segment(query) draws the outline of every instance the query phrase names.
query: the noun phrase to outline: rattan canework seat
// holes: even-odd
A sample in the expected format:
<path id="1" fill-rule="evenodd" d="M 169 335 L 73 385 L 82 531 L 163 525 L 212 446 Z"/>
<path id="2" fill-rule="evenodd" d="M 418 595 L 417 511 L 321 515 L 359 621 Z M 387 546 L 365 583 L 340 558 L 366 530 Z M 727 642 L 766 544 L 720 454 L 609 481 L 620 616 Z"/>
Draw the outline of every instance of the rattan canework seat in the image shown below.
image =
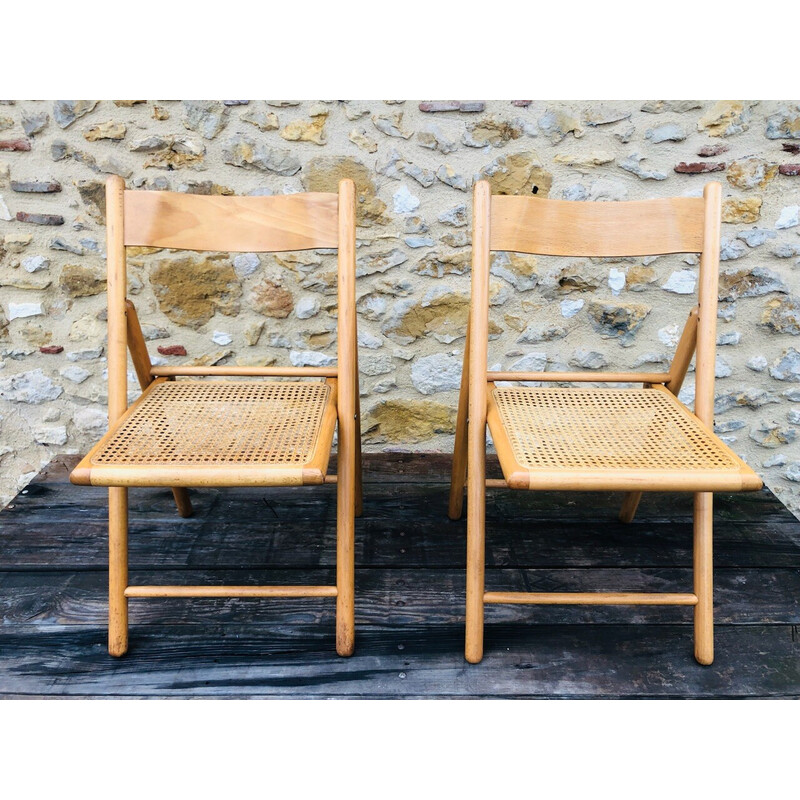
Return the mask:
<path id="1" fill-rule="evenodd" d="M 224 485 L 237 485 L 236 475 L 244 476 L 243 485 L 274 485 L 292 483 L 322 483 L 329 459 L 336 416 L 335 382 L 272 381 L 265 382 L 211 381 L 160 381 L 152 384 L 86 458 L 93 485 L 142 485 L 143 479 L 155 485 L 195 486 L 212 483 L 210 472 L 220 467 L 231 467 Z"/>
<path id="2" fill-rule="evenodd" d="M 749 468 L 673 395 L 662 387 L 630 389 L 495 387 L 489 394 L 488 425 L 495 443 L 505 439 L 511 447 L 499 447 L 498 452 L 505 479 L 511 488 L 587 489 L 587 481 L 593 481 L 593 488 L 620 491 L 633 491 L 654 480 L 655 472 L 664 491 L 685 489 L 687 481 L 708 491 L 739 490 L 754 482 Z"/>

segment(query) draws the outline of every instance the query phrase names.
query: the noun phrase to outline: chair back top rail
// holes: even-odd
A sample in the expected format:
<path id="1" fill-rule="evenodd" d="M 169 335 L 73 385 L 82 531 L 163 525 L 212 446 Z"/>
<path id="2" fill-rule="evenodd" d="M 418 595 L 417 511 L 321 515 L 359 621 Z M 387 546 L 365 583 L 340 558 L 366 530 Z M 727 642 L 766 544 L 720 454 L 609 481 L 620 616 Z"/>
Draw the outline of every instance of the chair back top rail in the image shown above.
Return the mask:
<path id="1" fill-rule="evenodd" d="M 252 252 L 275 252 L 338 247 L 338 195 L 333 193 L 308 193 L 274 196 L 207 196 L 168 192 L 125 190 L 124 195 L 124 245 L 205 251 Z"/>
<path id="2" fill-rule="evenodd" d="M 491 197 L 490 249 L 541 255 L 599 257 L 655 255 L 702 251 L 704 243 L 704 200 L 700 198 L 667 198 L 638 201 L 599 203 L 555 200 L 533 197 L 496 195 Z"/>

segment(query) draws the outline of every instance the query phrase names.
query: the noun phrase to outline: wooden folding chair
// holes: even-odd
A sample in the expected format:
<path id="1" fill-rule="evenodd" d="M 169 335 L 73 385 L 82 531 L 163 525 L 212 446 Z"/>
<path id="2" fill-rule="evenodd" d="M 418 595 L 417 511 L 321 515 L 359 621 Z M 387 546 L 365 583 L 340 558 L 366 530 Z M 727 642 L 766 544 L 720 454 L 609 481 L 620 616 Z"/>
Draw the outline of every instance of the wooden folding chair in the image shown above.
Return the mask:
<path id="1" fill-rule="evenodd" d="M 352 180 L 342 180 L 338 192 L 264 197 L 195 196 L 168 192 L 126 191 L 122 179 L 114 176 L 107 181 L 109 430 L 70 474 L 73 484 L 109 487 L 109 653 L 120 657 L 128 648 L 128 599 L 160 597 L 336 597 L 336 651 L 345 657 L 354 649 L 354 516 L 361 514 L 361 465 L 355 293 L 355 188 Z M 338 365 L 330 368 L 242 367 L 155 367 L 151 364 L 133 304 L 126 299 L 126 246 L 237 252 L 274 252 L 338 247 Z M 192 515 L 187 487 L 226 486 L 296 486 L 337 482 L 337 529 L 336 586 L 149 586 L 128 584 L 127 543 L 127 487 L 171 486 L 180 515 Z M 323 381 L 176 381 L 179 376 L 246 376 L 319 377 Z M 144 393 L 127 408 L 127 349 Z M 338 424 L 338 475 L 326 475 L 337 420 Z"/>
<path id="2" fill-rule="evenodd" d="M 760 489 L 763 481 L 713 434 L 714 383 L 721 204 L 721 187 L 717 182 L 706 185 L 703 198 L 676 198 L 614 203 L 571 202 L 516 196 L 491 196 L 489 183 L 481 180 L 474 188 L 472 297 L 458 412 L 449 508 L 451 519 L 461 518 L 466 476 L 468 517 L 466 609 L 466 659 L 477 664 L 483 655 L 484 604 L 554 604 L 685 605 L 694 607 L 695 658 L 703 665 L 713 661 L 712 551 L 712 493 Z M 487 371 L 490 251 L 494 250 L 558 256 L 597 257 L 638 256 L 701 251 L 698 305 L 690 314 L 668 373 L 524 373 Z M 631 522 L 643 491 L 694 492 L 694 591 L 690 593 L 557 593 L 484 591 L 485 534 L 485 490 L 492 487 L 566 491 L 626 491 L 620 519 Z M 497 387 L 495 381 L 639 383 L 643 388 L 605 388 Z M 676 397 L 696 349 L 696 413 L 691 413 Z M 485 434 L 487 422 L 505 479 L 485 479 Z"/>

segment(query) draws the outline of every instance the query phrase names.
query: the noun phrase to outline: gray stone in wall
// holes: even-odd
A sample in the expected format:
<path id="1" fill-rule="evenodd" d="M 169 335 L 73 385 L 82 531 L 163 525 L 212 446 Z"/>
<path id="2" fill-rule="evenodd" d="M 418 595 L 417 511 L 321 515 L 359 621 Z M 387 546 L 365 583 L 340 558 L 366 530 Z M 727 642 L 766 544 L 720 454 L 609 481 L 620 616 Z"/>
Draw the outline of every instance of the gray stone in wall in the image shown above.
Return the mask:
<path id="1" fill-rule="evenodd" d="M 188 129 L 198 132 L 206 139 L 212 139 L 226 126 L 228 110 L 224 104 L 218 101 L 184 100 L 183 104 L 184 108 L 184 126 Z"/>
<path id="2" fill-rule="evenodd" d="M 244 278 L 252 274 L 258 269 L 261 264 L 259 256 L 255 253 L 240 253 L 234 256 L 233 261 L 234 269 L 239 278 Z"/>
<path id="3" fill-rule="evenodd" d="M 314 297 L 303 297 L 296 303 L 294 311 L 297 318 L 302 319 L 309 319 L 319 313 L 320 307 L 320 302 L 318 298 Z"/>
<path id="4" fill-rule="evenodd" d="M 436 177 L 443 183 L 461 191 L 467 191 L 472 182 L 468 177 L 455 171 L 450 165 L 441 165 L 436 173 Z"/>
<path id="5" fill-rule="evenodd" d="M 363 356 L 359 359 L 359 373 L 366 376 L 374 377 L 393 372 L 394 366 L 391 356 L 384 354 L 371 355 Z"/>
<path id="6" fill-rule="evenodd" d="M 79 118 L 91 112 L 97 105 L 99 101 L 93 100 L 56 100 L 53 109 L 53 117 L 59 127 L 63 128 L 67 128 Z"/>
<path id="7" fill-rule="evenodd" d="M 358 346 L 370 349 L 378 349 L 383 347 L 383 340 L 360 328 L 357 335 Z"/>
<path id="8" fill-rule="evenodd" d="M 94 437 L 98 437 L 102 435 L 106 432 L 108 425 L 108 418 L 106 409 L 87 407 L 78 410 L 73 416 L 73 421 L 77 429 Z"/>
<path id="9" fill-rule="evenodd" d="M 754 248 L 763 245 L 767 240 L 776 238 L 777 234 L 773 230 L 758 228 L 751 229 L 737 233 L 737 237 L 745 242 L 749 247 Z"/>
<path id="10" fill-rule="evenodd" d="M 760 373 L 767 369 L 768 365 L 767 359 L 761 355 L 751 357 L 747 362 L 746 366 L 753 371 Z"/>
<path id="11" fill-rule="evenodd" d="M 795 462 L 788 465 L 784 473 L 784 477 L 791 481 L 796 482 L 800 482 L 800 462 Z"/>
<path id="12" fill-rule="evenodd" d="M 786 242 L 773 246 L 771 254 L 778 258 L 792 258 L 800 255 L 800 244 L 797 244 Z"/>
<path id="13" fill-rule="evenodd" d="M 533 372 L 540 372 L 546 370 L 548 360 L 545 352 L 532 352 L 523 356 L 513 363 L 510 368 L 512 371 Z"/>
<path id="14" fill-rule="evenodd" d="M 300 171 L 302 164 L 292 151 L 276 148 L 271 148 L 260 142 L 255 141 L 241 134 L 237 134 L 226 141 L 222 150 L 222 157 L 225 163 L 244 168 L 254 168 L 284 176 L 291 176 Z"/>
<path id="15" fill-rule="evenodd" d="M 417 144 L 428 149 L 437 150 L 443 154 L 448 154 L 458 149 L 458 144 L 455 138 L 449 136 L 437 125 L 429 125 L 417 133 Z"/>
<path id="16" fill-rule="evenodd" d="M 458 357 L 442 353 L 417 358 L 412 365 L 411 374 L 412 385 L 423 395 L 430 395 L 438 392 L 458 389 L 460 385 L 462 360 Z"/>
<path id="17" fill-rule="evenodd" d="M 563 338 L 567 336 L 567 330 L 561 326 L 550 324 L 534 324 L 528 326 L 521 335 L 517 339 L 517 343 L 537 343 L 555 340 Z"/>
<path id="18" fill-rule="evenodd" d="M 591 351 L 581 348 L 577 348 L 573 353 L 569 360 L 569 365 L 578 368 L 593 370 L 601 369 L 608 366 L 608 361 L 602 353 L 595 351 Z"/>
<path id="19" fill-rule="evenodd" d="M 568 299 L 560 302 L 560 313 L 565 318 L 573 318 L 584 306 L 586 302 L 582 299 L 573 300 Z"/>
<path id="20" fill-rule="evenodd" d="M 800 225 L 800 205 L 791 205 L 783 208 L 775 225 L 775 229 L 788 229 Z"/>
<path id="21" fill-rule="evenodd" d="M 43 426 L 33 429 L 33 438 L 38 444 L 63 446 L 67 441 L 68 436 L 66 426 L 43 427 Z"/>
<path id="22" fill-rule="evenodd" d="M 632 153 L 624 159 L 618 162 L 618 166 L 622 169 L 635 175 L 641 180 L 654 180 L 659 181 L 666 180 L 668 176 L 664 172 L 653 170 L 645 170 L 640 166 L 640 162 L 647 159 L 647 157 L 638 153 Z"/>
<path id="23" fill-rule="evenodd" d="M 289 356 L 292 366 L 302 367 L 306 366 L 317 367 L 323 367 L 332 365 L 336 362 L 336 358 L 316 351 L 301 351 L 291 350 Z"/>
<path id="24" fill-rule="evenodd" d="M 687 135 L 684 129 L 680 126 L 676 124 L 667 124 L 646 130 L 645 138 L 655 143 L 659 143 L 667 141 L 678 142 L 683 141 Z"/>
<path id="25" fill-rule="evenodd" d="M 800 351 L 793 348 L 788 348 L 778 357 L 770 368 L 770 375 L 777 380 L 793 382 L 800 382 Z"/>
<path id="26" fill-rule="evenodd" d="M 679 270 L 671 273 L 668 279 L 661 287 L 666 291 L 678 294 L 693 294 L 696 288 L 697 276 L 696 272 L 689 270 Z"/>
<path id="27" fill-rule="evenodd" d="M 466 204 L 462 203 L 450 209 L 449 209 L 438 216 L 438 220 L 444 224 L 456 227 L 462 227 L 468 225 L 470 221 L 468 209 Z"/>
<path id="28" fill-rule="evenodd" d="M 765 135 L 768 139 L 800 139 L 800 107 L 782 106 L 776 113 L 768 117 L 766 126 Z"/>
<path id="29" fill-rule="evenodd" d="M 618 181 L 607 179 L 598 179 L 589 186 L 588 201 L 619 201 L 627 199 L 628 195 L 628 189 L 626 185 Z"/>
<path id="30" fill-rule="evenodd" d="M 762 267 L 756 267 L 750 270 L 745 267 L 738 267 L 724 270 L 720 272 L 719 301 L 733 301 L 741 298 L 762 296 L 773 292 L 786 293 L 788 289 L 781 277 L 769 269 Z"/>
<path id="31" fill-rule="evenodd" d="M 0 379 L 0 397 L 11 402 L 37 405 L 56 399 L 63 393 L 63 389 L 46 376 L 41 369 L 16 374 Z"/>
<path id="32" fill-rule="evenodd" d="M 770 404 L 780 403 L 779 397 L 762 389 L 755 387 L 751 387 L 738 391 L 715 396 L 714 411 L 717 414 L 724 413 L 732 409 L 737 408 L 744 407 L 752 409 L 758 409 L 765 405 Z"/>
<path id="33" fill-rule="evenodd" d="M 773 449 L 792 442 L 797 439 L 797 429 L 788 427 L 781 427 L 778 423 L 769 421 L 762 421 L 750 429 L 749 437 L 758 444 L 763 447 Z"/>
<path id="34" fill-rule="evenodd" d="M 720 261 L 736 260 L 747 254 L 747 246 L 741 241 L 728 239 L 723 237 L 720 243 Z"/>
<path id="35" fill-rule="evenodd" d="M 91 372 L 80 367 L 74 366 L 68 366 L 59 371 L 63 377 L 72 382 L 78 384 L 82 383 L 91 376 Z"/>
<path id="36" fill-rule="evenodd" d="M 742 429 L 747 425 L 743 420 L 728 420 L 714 424 L 714 432 L 718 434 L 731 432 Z"/>
<path id="37" fill-rule="evenodd" d="M 739 344 L 741 340 L 741 333 L 737 331 L 718 332 L 717 341 L 717 346 L 735 346 Z"/>
<path id="38" fill-rule="evenodd" d="M 562 194 L 562 199 L 570 201 L 585 201 L 588 197 L 588 193 L 586 187 L 581 184 L 573 184 L 563 189 Z"/>
<path id="39" fill-rule="evenodd" d="M 24 131 L 26 135 L 31 136 L 42 131 L 49 122 L 49 115 L 45 112 L 39 112 L 37 113 L 30 113 L 23 114 L 21 122 Z"/>

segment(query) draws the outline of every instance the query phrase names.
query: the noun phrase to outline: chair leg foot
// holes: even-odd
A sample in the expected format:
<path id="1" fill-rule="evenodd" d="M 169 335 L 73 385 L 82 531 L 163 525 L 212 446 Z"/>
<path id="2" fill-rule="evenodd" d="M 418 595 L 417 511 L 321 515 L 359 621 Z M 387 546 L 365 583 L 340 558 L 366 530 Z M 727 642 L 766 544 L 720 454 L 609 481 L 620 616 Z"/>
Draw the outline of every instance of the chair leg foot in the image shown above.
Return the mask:
<path id="1" fill-rule="evenodd" d="M 694 588 L 698 601 L 694 609 L 694 651 L 696 660 L 702 665 L 710 665 L 714 659 L 713 622 L 713 493 L 695 493 L 694 500 Z"/>
<path id="2" fill-rule="evenodd" d="M 128 522 L 128 500 L 126 488 L 109 488 L 109 606 L 108 649 L 110 656 L 123 656 L 128 648 L 128 601 L 124 594 L 128 581 L 127 544 Z"/>

